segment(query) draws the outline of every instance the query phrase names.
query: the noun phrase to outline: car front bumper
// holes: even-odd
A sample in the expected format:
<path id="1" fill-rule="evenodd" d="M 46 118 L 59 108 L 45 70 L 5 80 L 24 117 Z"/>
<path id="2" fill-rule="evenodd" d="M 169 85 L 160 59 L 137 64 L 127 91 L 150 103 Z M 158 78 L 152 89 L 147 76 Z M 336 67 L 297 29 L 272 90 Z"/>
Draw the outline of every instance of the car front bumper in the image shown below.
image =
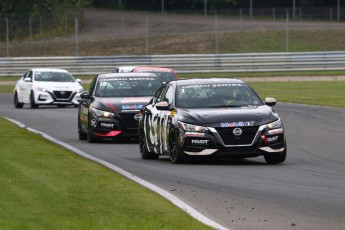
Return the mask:
<path id="1" fill-rule="evenodd" d="M 256 157 L 262 155 L 279 153 L 285 151 L 285 143 L 284 130 L 282 129 L 267 131 L 265 125 L 259 127 L 253 128 L 250 130 L 245 130 L 244 135 L 248 136 L 240 136 L 232 135 L 232 128 L 225 132 L 217 130 L 214 128 L 207 128 L 211 131 L 203 134 L 190 132 L 180 133 L 178 142 L 182 151 L 186 154 L 192 156 L 217 156 L 240 157 Z"/>
<path id="2" fill-rule="evenodd" d="M 80 93 L 74 92 L 67 92 L 69 91 L 62 93 L 61 91 L 47 92 L 37 91 L 34 93 L 35 97 L 35 103 L 39 105 L 78 105 L 81 98 L 80 97 Z"/>

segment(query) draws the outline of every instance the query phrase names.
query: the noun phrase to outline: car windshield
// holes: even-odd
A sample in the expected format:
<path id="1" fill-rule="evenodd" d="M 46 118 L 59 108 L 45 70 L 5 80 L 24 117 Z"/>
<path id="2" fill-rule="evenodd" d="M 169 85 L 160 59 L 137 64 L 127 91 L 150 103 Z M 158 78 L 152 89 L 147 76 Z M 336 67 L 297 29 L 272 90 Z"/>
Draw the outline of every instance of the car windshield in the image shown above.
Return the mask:
<path id="1" fill-rule="evenodd" d="M 138 72 L 144 72 L 157 74 L 155 75 L 160 78 L 163 82 L 166 82 L 176 80 L 176 77 L 173 72 L 166 71 L 150 70 L 138 70 Z"/>
<path id="2" fill-rule="evenodd" d="M 96 89 L 95 96 L 100 97 L 130 97 L 149 96 L 153 96 L 157 90 L 162 84 L 162 83 L 159 79 L 150 77 L 127 77 L 129 78 L 123 77 L 125 78 L 110 78 L 100 79 L 97 84 Z"/>
<path id="3" fill-rule="evenodd" d="M 239 107 L 258 106 L 263 104 L 262 100 L 259 97 L 247 84 L 239 83 L 224 83 L 220 84 L 213 84 L 191 85 L 183 85 L 177 87 L 176 100 L 176 108 L 210 108 L 233 107 Z"/>
<path id="4" fill-rule="evenodd" d="M 39 81 L 58 82 L 74 82 L 75 80 L 72 75 L 68 74 L 70 73 L 62 72 L 57 72 L 49 71 L 45 72 L 41 71 L 36 71 L 34 77 L 35 81 Z"/>

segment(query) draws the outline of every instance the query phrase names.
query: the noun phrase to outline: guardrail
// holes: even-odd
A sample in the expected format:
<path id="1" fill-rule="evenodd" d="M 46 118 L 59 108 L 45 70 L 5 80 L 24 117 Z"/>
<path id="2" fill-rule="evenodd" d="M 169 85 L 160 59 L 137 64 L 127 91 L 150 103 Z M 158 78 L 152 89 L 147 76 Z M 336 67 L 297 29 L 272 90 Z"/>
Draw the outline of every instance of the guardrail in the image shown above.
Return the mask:
<path id="1" fill-rule="evenodd" d="M 281 71 L 299 71 L 322 70 L 345 70 L 345 52 L 339 51 L 340 52 L 322 52 L 270 53 L 255 53 L 233 54 L 190 54 L 168 55 L 139 55 L 117 56 L 95 56 L 73 57 L 18 57 L 0 58 L 0 76 L 20 76 L 30 68 L 39 67 L 64 68 L 68 70 L 74 75 L 94 75 L 107 72 L 112 72 L 115 66 L 130 65 L 148 65 L 169 67 L 174 69 L 178 73 L 202 73 L 225 72 L 258 72 Z"/>

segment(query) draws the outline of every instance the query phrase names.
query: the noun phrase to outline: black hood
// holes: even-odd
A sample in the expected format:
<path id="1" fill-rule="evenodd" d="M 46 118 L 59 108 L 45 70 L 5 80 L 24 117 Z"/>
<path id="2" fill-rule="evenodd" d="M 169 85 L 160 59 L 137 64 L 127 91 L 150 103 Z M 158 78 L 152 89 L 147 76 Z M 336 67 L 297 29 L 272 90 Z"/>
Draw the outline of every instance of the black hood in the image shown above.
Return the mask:
<path id="1" fill-rule="evenodd" d="M 177 113 L 179 117 L 179 120 L 187 123 L 211 127 L 220 127 L 224 124 L 237 124 L 243 122 L 246 124 L 257 126 L 269 123 L 278 119 L 278 115 L 273 111 L 271 107 L 264 105 L 263 106 L 253 107 L 242 107 L 220 108 L 211 108 L 189 109 L 177 109 Z"/>
<path id="2" fill-rule="evenodd" d="M 106 98 L 102 98 L 98 97 L 100 98 L 95 98 L 95 100 L 93 104 L 93 107 L 98 109 L 115 113 L 138 112 L 145 105 L 150 101 L 152 97 L 126 97 Z"/>

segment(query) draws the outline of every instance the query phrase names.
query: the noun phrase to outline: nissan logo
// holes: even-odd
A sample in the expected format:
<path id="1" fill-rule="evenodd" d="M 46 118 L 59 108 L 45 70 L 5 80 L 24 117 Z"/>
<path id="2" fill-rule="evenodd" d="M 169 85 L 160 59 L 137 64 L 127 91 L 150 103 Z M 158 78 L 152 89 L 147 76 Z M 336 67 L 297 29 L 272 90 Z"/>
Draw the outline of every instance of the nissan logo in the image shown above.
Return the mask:
<path id="1" fill-rule="evenodd" d="M 240 136 L 242 133 L 242 129 L 240 128 L 236 128 L 233 130 L 233 134 L 237 136 Z"/>

